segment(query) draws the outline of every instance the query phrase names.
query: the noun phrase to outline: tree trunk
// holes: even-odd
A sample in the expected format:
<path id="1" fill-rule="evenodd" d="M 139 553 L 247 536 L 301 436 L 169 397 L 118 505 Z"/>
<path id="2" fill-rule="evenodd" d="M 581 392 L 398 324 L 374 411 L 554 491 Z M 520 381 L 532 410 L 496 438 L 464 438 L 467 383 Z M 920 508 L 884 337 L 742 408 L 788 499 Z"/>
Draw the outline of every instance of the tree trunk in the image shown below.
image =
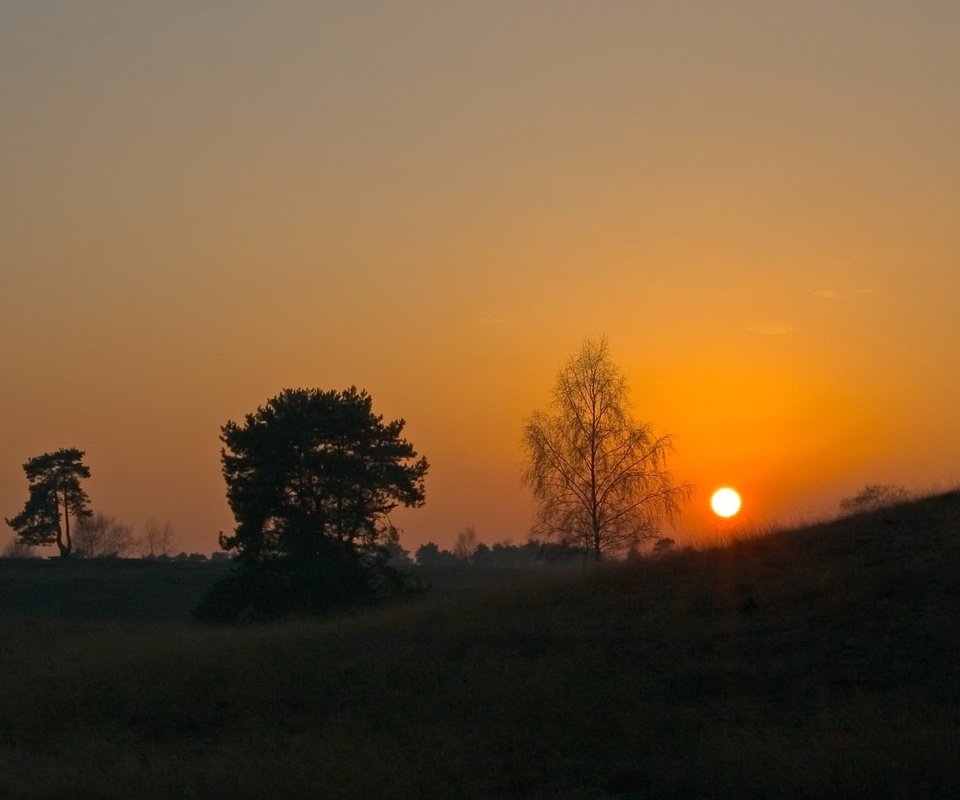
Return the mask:
<path id="1" fill-rule="evenodd" d="M 66 559 L 71 555 L 72 549 L 72 540 L 70 532 L 69 511 L 65 496 L 64 500 L 63 511 L 64 526 L 61 528 L 59 520 L 59 507 L 58 510 L 58 527 L 57 544 L 61 558 Z"/>

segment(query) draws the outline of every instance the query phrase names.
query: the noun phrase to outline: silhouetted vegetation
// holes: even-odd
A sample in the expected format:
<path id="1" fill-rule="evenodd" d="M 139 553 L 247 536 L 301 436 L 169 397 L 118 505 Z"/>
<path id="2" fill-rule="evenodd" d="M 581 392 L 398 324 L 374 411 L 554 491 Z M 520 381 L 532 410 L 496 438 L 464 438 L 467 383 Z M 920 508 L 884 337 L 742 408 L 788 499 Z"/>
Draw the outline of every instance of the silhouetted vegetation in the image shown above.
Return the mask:
<path id="1" fill-rule="evenodd" d="M 31 546 L 47 546 L 55 543 L 62 558 L 69 557 L 73 548 L 70 521 L 71 515 L 79 521 L 92 513 L 87 507 L 89 499 L 80 484 L 81 479 L 90 478 L 90 470 L 82 461 L 85 452 L 75 448 L 66 448 L 31 458 L 23 466 L 29 485 L 29 494 L 23 510 L 15 518 L 5 520 L 24 544 Z"/>
<path id="2" fill-rule="evenodd" d="M 409 552 L 400 543 L 400 531 L 392 526 L 388 526 L 384 542 L 380 545 L 387 564 L 392 567 L 400 569 L 407 569 L 414 566 L 414 561 Z"/>
<path id="3" fill-rule="evenodd" d="M 403 574 L 388 563 L 397 534 L 385 516 L 398 505 L 419 506 L 424 502 L 424 479 L 429 465 L 402 436 L 404 420 L 387 422 L 373 413 L 371 396 L 353 387 L 344 391 L 286 390 L 238 424 L 230 421 L 221 430 L 223 472 L 229 502 L 238 524 L 233 535 L 220 537 L 222 549 L 236 554 L 237 573 L 220 583 L 197 609 L 197 618 L 206 621 L 266 620 L 289 614 L 318 614 L 333 608 L 367 603 L 403 592 L 408 586 Z"/>
<path id="4" fill-rule="evenodd" d="M 905 502 L 908 498 L 908 494 L 905 488 L 899 485 L 879 484 L 870 484 L 858 493 L 841 501 L 840 510 L 846 513 L 858 513 L 871 511 Z"/>
<path id="5" fill-rule="evenodd" d="M 459 567 L 470 566 L 500 568 L 511 568 L 570 563 L 583 560 L 591 553 L 587 549 L 570 546 L 561 542 L 544 542 L 532 539 L 521 545 L 515 545 L 508 542 L 495 543 L 491 546 L 476 542 L 476 536 L 472 529 L 466 531 L 474 533 L 470 547 L 454 547 L 453 551 L 446 550 L 431 542 L 420 545 L 415 554 L 416 565 L 424 567 Z"/>
<path id="6" fill-rule="evenodd" d="M 150 518 L 144 525 L 143 542 L 147 557 L 167 557 L 176 545 L 176 538 L 172 526 L 168 523 L 161 524 L 155 518 Z"/>
<path id="7" fill-rule="evenodd" d="M 551 413 L 536 412 L 526 421 L 524 439 L 529 462 L 524 477 L 539 503 L 537 533 L 579 547 L 590 549 L 597 560 L 605 553 L 620 553 L 658 535 L 662 522 L 675 520 L 692 489 L 688 484 L 675 484 L 665 464 L 673 443 L 668 435 L 655 436 L 650 425 L 634 421 L 629 412 L 628 388 L 624 377 L 610 359 L 606 340 L 584 342 L 581 350 L 567 361 L 556 378 Z"/>
<path id="8" fill-rule="evenodd" d="M 460 561 L 467 562 L 471 560 L 479 544 L 476 533 L 473 527 L 469 526 L 458 533 L 454 546 L 453 551 L 454 556 Z"/>
<path id="9" fill-rule="evenodd" d="M 429 542 L 420 546 L 415 553 L 415 559 L 417 564 L 421 566 L 446 566 L 458 563 L 454 554 L 446 550 L 442 550 L 436 543 Z"/>
<path id="10" fill-rule="evenodd" d="M 952 493 L 808 528 L 743 540 L 723 549 L 686 550 L 588 569 L 434 569 L 436 589 L 413 602 L 340 618 L 237 628 L 163 624 L 72 623 L 10 615 L 10 597 L 46 602 L 45 588 L 64 582 L 63 596 L 111 597 L 99 607 L 121 617 L 127 610 L 113 595 L 149 585 L 171 604 L 177 587 L 194 594 L 221 566 L 157 561 L 0 561 L 0 671 L 11 690 L 0 694 L 0 795 L 13 797 L 186 798 L 336 797 L 340 800 L 455 797 L 470 800 L 545 798 L 576 800 L 704 798 L 947 798 L 960 791 L 960 592 L 960 493 Z"/>
<path id="11" fill-rule="evenodd" d="M 91 558 L 115 558 L 129 556 L 138 548 L 139 542 L 131 526 L 121 523 L 115 518 L 102 513 L 96 513 L 79 519 L 74 537 L 74 556 Z"/>
<path id="12" fill-rule="evenodd" d="M 37 549 L 31 545 L 16 537 L 8 543 L 3 550 L 2 557 L 6 559 L 23 559 L 38 558 Z"/>

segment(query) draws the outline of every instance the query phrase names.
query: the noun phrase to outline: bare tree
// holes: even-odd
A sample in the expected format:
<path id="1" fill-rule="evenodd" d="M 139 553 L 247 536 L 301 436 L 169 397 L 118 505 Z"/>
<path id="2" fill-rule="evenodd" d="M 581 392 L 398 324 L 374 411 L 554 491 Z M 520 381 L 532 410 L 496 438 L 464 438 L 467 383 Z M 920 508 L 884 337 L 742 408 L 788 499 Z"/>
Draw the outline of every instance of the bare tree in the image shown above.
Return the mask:
<path id="1" fill-rule="evenodd" d="M 657 535 L 663 522 L 675 520 L 693 488 L 687 483 L 675 484 L 666 467 L 667 456 L 673 449 L 670 435 L 655 435 L 650 425 L 634 421 L 630 413 L 628 387 L 624 377 L 610 359 L 606 339 L 585 341 L 580 350 L 559 370 L 550 412 L 536 412 L 525 422 L 524 441 L 528 463 L 523 478 L 540 504 L 535 532 L 590 551 L 599 559 L 604 553 L 621 552 Z"/>
<path id="2" fill-rule="evenodd" d="M 19 538 L 15 538 L 7 544 L 0 557 L 11 559 L 21 559 L 34 558 L 38 557 L 33 546 Z"/>
<path id="3" fill-rule="evenodd" d="M 81 518 L 74 535 L 75 554 L 91 558 L 125 557 L 137 548 L 138 543 L 131 526 L 121 523 L 115 518 L 102 513 L 97 513 L 89 517 Z"/>
<path id="4" fill-rule="evenodd" d="M 471 526 L 467 526 L 465 529 L 459 532 L 453 550 L 453 555 L 460 560 L 464 562 L 470 561 L 474 555 L 478 546 L 477 535 L 475 529 Z"/>
<path id="5" fill-rule="evenodd" d="M 176 545 L 176 538 L 169 522 L 161 524 L 152 517 L 144 524 L 143 543 L 146 548 L 148 557 L 169 557 Z"/>

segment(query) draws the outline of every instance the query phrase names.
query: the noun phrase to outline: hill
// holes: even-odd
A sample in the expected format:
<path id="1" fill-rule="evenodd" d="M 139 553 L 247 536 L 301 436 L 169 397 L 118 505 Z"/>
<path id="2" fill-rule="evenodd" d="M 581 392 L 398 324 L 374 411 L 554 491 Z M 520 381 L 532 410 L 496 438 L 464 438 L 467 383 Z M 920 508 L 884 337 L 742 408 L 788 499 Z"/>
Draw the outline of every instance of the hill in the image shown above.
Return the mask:
<path id="1" fill-rule="evenodd" d="M 0 621 L 0 665 L 8 690 L 0 694 L 0 795 L 13 797 L 194 798 L 315 797 L 358 798 L 742 798 L 954 797 L 960 788 L 960 493 L 954 492 L 835 522 L 743 541 L 721 549 L 684 552 L 578 575 L 536 571 L 493 576 L 485 589 L 429 594 L 409 604 L 345 618 L 242 629 L 11 619 Z"/>

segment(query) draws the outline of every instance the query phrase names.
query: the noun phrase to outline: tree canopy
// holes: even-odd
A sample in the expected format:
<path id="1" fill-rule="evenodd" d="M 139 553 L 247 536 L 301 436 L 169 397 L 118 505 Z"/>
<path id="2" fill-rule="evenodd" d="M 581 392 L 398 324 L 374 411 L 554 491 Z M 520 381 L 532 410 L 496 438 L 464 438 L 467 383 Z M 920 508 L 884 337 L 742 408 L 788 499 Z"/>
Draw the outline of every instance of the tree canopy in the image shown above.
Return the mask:
<path id="1" fill-rule="evenodd" d="M 382 416 L 374 414 L 370 394 L 352 387 L 341 392 L 312 389 L 285 390 L 239 422 L 228 421 L 221 430 L 221 456 L 228 500 L 237 523 L 234 533 L 220 536 L 222 549 L 236 553 L 245 580 L 258 575 L 256 594 L 264 595 L 264 580 L 288 587 L 293 595 L 281 604 L 296 610 L 315 610 L 326 604 L 349 600 L 348 594 L 361 595 L 384 576 L 385 547 L 395 535 L 386 517 L 398 505 L 417 507 L 425 501 L 424 481 L 429 465 L 402 436 L 405 420 L 384 421 Z"/>
<path id="2" fill-rule="evenodd" d="M 46 546 L 56 543 L 62 558 L 69 557 L 73 548 L 70 522 L 71 514 L 76 521 L 92 514 L 88 507 L 89 499 L 79 482 L 90 477 L 89 467 L 83 463 L 84 452 L 75 448 L 65 448 L 31 458 L 23 466 L 28 482 L 28 498 L 22 511 L 16 517 L 5 520 L 24 544 L 32 546 Z"/>
<path id="3" fill-rule="evenodd" d="M 839 505 L 841 512 L 852 514 L 871 511 L 905 502 L 909 499 L 909 494 L 904 487 L 899 485 L 881 484 L 869 484 L 856 494 L 842 500 Z"/>
<path id="4" fill-rule="evenodd" d="M 673 444 L 670 435 L 655 435 L 650 424 L 637 422 L 631 417 L 627 381 L 611 360 L 606 339 L 584 342 L 579 352 L 568 360 L 558 373 L 550 412 L 536 412 L 526 421 L 524 435 L 527 463 L 524 479 L 539 503 L 536 532 L 591 551 L 598 559 L 606 552 L 622 552 L 644 540 L 656 538 L 662 522 L 675 519 L 692 489 L 687 483 L 675 484 L 665 462 Z"/>

